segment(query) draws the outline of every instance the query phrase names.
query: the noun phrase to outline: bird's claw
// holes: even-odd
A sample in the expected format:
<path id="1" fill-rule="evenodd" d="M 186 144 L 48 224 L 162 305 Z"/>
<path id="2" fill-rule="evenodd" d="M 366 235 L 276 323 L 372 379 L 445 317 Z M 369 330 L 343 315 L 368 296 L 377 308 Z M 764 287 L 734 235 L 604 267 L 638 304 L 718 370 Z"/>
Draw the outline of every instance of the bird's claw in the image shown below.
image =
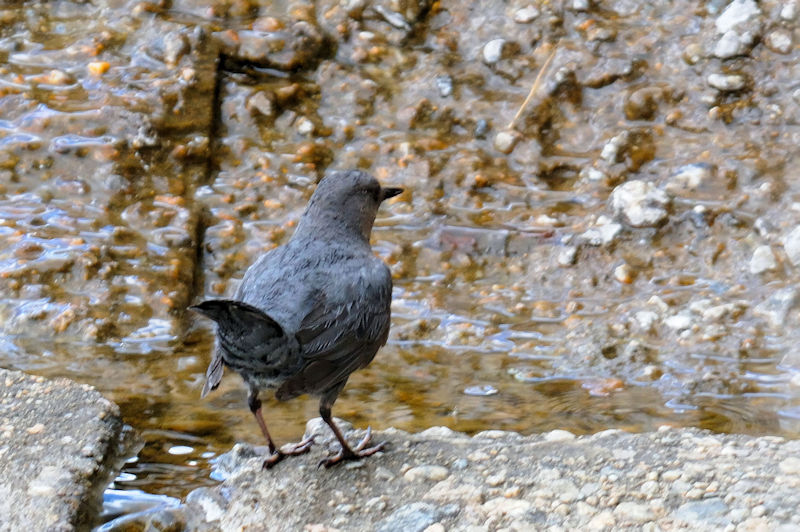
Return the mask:
<path id="1" fill-rule="evenodd" d="M 352 461 L 361 459 L 372 455 L 384 449 L 387 442 L 383 442 L 371 447 L 366 447 L 371 439 L 371 427 L 368 427 L 365 435 L 355 448 L 351 449 L 344 445 L 339 452 L 335 455 L 322 460 L 318 463 L 318 467 L 322 466 L 329 468 L 343 461 Z"/>
<path id="2" fill-rule="evenodd" d="M 281 449 L 277 449 L 265 459 L 262 465 L 262 469 L 270 469 L 278 463 L 288 456 L 294 456 L 304 454 L 309 452 L 310 448 L 314 443 L 314 437 L 312 436 L 296 444 L 289 446 L 288 445 Z"/>

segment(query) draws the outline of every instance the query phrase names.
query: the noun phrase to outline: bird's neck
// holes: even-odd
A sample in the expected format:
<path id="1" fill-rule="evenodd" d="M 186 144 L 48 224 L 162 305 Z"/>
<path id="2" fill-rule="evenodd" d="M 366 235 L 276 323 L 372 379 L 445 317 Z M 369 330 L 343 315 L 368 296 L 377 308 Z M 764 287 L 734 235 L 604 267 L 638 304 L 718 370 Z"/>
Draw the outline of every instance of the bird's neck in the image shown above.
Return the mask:
<path id="1" fill-rule="evenodd" d="M 308 209 L 301 218 L 296 229 L 294 238 L 306 238 L 328 240 L 336 243 L 348 241 L 362 243 L 368 246 L 373 223 L 373 219 L 363 216 L 358 217 L 346 216 L 341 211 L 325 210 L 317 210 L 312 213 L 312 209 Z"/>

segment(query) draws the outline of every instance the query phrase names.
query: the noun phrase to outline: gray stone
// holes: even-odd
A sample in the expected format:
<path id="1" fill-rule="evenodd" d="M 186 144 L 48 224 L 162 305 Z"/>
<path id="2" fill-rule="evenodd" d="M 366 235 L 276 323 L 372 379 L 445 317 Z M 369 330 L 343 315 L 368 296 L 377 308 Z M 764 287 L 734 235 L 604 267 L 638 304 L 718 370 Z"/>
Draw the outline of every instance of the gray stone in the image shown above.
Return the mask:
<path id="1" fill-rule="evenodd" d="M 684 504 L 676 510 L 674 517 L 695 526 L 723 526 L 727 523 L 725 517 L 729 510 L 728 505 L 721 499 L 717 497 L 713 497 L 705 500 L 688 502 Z"/>
<path id="2" fill-rule="evenodd" d="M 784 288 L 772 294 L 769 298 L 758 305 L 753 310 L 754 314 L 764 318 L 774 328 L 779 328 L 783 326 L 790 310 L 797 304 L 798 292 L 797 288 Z"/>
<path id="3" fill-rule="evenodd" d="M 390 515 L 378 523 L 376 530 L 380 532 L 422 532 L 429 526 L 438 521 L 442 512 L 435 506 L 430 504 L 417 502 L 405 505 L 396 510 Z"/>
<path id="4" fill-rule="evenodd" d="M 65 379 L 49 380 L 14 371 L 0 370 L 0 530 L 64 530 L 87 529 L 94 525 L 102 503 L 102 493 L 107 484 L 113 479 L 119 466 L 116 462 L 122 427 L 118 407 L 89 386 L 75 383 Z"/>

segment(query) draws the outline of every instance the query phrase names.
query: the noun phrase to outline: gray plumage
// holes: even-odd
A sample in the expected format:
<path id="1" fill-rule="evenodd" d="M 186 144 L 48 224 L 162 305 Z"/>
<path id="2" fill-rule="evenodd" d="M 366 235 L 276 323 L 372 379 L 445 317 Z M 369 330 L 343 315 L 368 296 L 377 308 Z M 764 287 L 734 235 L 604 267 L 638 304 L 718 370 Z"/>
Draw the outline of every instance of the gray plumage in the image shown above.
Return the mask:
<path id="1" fill-rule="evenodd" d="M 210 300 L 192 308 L 217 322 L 217 340 L 215 353 L 209 366 L 203 396 L 218 386 L 225 365 L 241 375 L 250 388 L 249 404 L 276 458 L 265 466 L 270 467 L 285 455 L 275 449 L 261 416 L 259 390 L 275 389 L 278 400 L 286 400 L 305 394 L 320 396 L 320 413 L 342 444 L 342 454 L 327 461 L 326 465 L 371 454 L 379 449 L 363 449 L 366 441 L 351 451 L 332 421 L 330 409 L 351 373 L 369 364 L 388 337 L 392 281 L 388 267 L 373 254 L 369 241 L 372 227 L 380 202 L 400 193 L 402 189 L 384 188 L 370 175 L 359 171 L 336 172 L 324 178 L 317 187 L 292 237 L 287 243 L 264 254 L 247 270 L 233 300 Z M 303 442 L 298 450 L 305 453 L 310 442 Z"/>

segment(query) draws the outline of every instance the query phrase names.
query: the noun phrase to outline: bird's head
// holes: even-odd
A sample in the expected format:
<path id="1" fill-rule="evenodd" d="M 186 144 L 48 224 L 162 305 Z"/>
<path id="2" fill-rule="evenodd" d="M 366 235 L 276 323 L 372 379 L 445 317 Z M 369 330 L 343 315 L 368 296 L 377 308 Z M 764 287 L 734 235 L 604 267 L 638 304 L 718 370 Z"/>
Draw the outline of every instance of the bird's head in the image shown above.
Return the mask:
<path id="1" fill-rule="evenodd" d="M 382 187 L 376 179 L 366 172 L 355 170 L 332 172 L 321 180 L 311 198 L 298 227 L 298 232 L 323 230 L 323 225 L 357 233 L 369 240 L 372 227 L 379 207 L 382 202 L 403 192 L 402 188 Z"/>

